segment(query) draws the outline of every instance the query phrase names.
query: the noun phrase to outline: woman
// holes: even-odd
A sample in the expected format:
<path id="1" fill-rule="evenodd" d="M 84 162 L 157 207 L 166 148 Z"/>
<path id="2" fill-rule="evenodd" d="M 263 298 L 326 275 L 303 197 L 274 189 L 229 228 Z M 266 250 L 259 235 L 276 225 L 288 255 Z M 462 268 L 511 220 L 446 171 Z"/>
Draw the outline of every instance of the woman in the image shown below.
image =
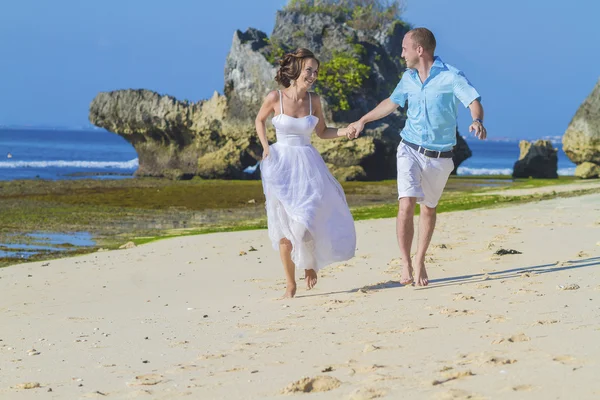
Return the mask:
<path id="1" fill-rule="evenodd" d="M 342 187 L 330 173 L 319 153 L 311 144 L 311 135 L 314 130 L 321 139 L 332 139 L 345 136 L 352 139 L 355 130 L 330 128 L 325 125 L 320 97 L 308 90 L 317 82 L 319 62 L 311 51 L 301 48 L 292 53 L 286 54 L 282 60 L 275 79 L 285 89 L 271 92 L 267 95 L 256 118 L 256 130 L 263 148 L 263 160 L 260 167 L 266 202 L 269 236 L 275 249 L 279 249 L 286 276 L 287 284 L 284 298 L 293 298 L 296 292 L 295 268 L 304 269 L 307 288 L 312 289 L 317 281 L 317 271 L 330 263 L 348 260 L 354 256 L 356 238 L 353 219 L 348 208 Z M 277 142 L 270 146 L 267 141 L 265 123 L 271 113 L 276 114 L 271 120 L 276 129 Z"/>

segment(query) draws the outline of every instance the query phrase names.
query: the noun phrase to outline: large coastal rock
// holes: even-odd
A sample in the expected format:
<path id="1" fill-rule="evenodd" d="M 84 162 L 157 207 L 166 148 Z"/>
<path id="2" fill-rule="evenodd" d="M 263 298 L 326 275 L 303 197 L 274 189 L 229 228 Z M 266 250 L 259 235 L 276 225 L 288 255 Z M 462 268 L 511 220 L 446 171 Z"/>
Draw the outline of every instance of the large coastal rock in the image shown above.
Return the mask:
<path id="1" fill-rule="evenodd" d="M 523 140 L 519 142 L 520 154 L 519 160 L 514 165 L 512 177 L 517 178 L 558 178 L 557 167 L 558 162 L 557 151 L 549 140 L 538 140 L 535 142 L 531 142 Z"/>
<path id="2" fill-rule="evenodd" d="M 461 163 L 472 156 L 472 152 L 464 138 L 460 135 L 458 129 L 456 132 L 456 144 L 453 149 L 454 154 L 453 157 L 454 168 L 450 175 L 457 175 L 457 170 Z"/>
<path id="3" fill-rule="evenodd" d="M 590 163 L 600 166 L 600 79 L 592 92 L 579 108 L 569 125 L 562 139 L 563 149 L 566 154 L 575 164 Z M 578 171 L 588 170 L 590 168 L 577 168 L 576 175 L 583 178 L 586 174 L 578 173 Z"/>
<path id="4" fill-rule="evenodd" d="M 584 162 L 576 166 L 575 172 L 575 176 L 579 177 L 583 179 L 600 178 L 600 165 L 589 162 Z"/>
<path id="5" fill-rule="evenodd" d="M 321 97 L 327 126 L 342 127 L 359 118 L 389 96 L 405 69 L 401 56 L 401 40 L 410 27 L 400 21 L 382 24 L 375 29 L 361 30 L 326 14 L 279 10 L 271 37 L 253 28 L 234 33 L 230 51 L 225 62 L 223 95 L 214 94 L 213 98 L 195 103 L 187 102 L 146 90 L 123 90 L 97 94 L 90 107 L 89 119 L 92 123 L 122 136 L 133 145 L 138 153 L 139 165 L 136 175 L 182 178 L 197 176 L 205 178 L 258 178 L 260 171 L 250 175 L 243 172 L 247 167 L 254 166 L 260 159 L 262 150 L 255 131 L 254 119 L 266 94 L 276 88 L 275 76 L 280 56 L 299 47 L 306 47 L 314 51 L 321 62 L 321 86 L 316 88 Z M 315 137 L 313 143 L 339 180 L 376 180 L 396 177 L 395 152 L 405 120 L 404 110 L 398 110 L 389 116 L 369 126 L 358 140 L 322 140 Z M 340 93 L 333 91 L 324 82 L 339 70 L 332 62 L 341 60 L 359 65 L 366 71 L 359 85 Z M 274 140 L 273 128 L 268 122 L 267 127 L 269 140 Z M 461 143 L 461 150 L 467 143 Z"/>
<path id="6" fill-rule="evenodd" d="M 181 102 L 170 96 L 162 96 L 149 90 L 121 90 L 97 95 L 90 105 L 89 119 L 95 125 L 116 133 L 123 137 L 135 148 L 138 155 L 139 165 L 136 175 L 176 178 L 190 177 L 195 175 L 205 178 L 217 178 L 221 177 L 244 178 L 243 169 L 255 164 L 262 151 L 253 128 L 239 124 L 227 117 L 227 99 L 215 93 L 211 99 L 197 103 Z"/>
<path id="7" fill-rule="evenodd" d="M 244 33 L 238 30 L 234 34 L 231 48 L 226 59 L 224 80 L 225 84 L 224 93 L 228 101 L 229 109 L 229 117 L 245 123 L 254 119 L 267 93 L 277 88 L 277 84 L 274 80 L 277 68 L 268 62 L 264 53 L 268 46 L 268 39 L 266 34 L 251 27 Z"/>

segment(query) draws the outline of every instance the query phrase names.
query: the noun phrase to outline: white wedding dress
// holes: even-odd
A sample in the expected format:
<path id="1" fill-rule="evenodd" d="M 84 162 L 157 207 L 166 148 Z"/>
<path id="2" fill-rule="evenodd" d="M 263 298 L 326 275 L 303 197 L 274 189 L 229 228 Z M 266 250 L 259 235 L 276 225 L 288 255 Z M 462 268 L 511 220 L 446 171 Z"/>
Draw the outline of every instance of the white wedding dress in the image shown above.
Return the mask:
<path id="1" fill-rule="evenodd" d="M 332 176 L 319 153 L 311 144 L 311 135 L 318 121 L 317 117 L 312 114 L 312 104 L 309 92 L 310 113 L 307 117 L 295 118 L 284 114 L 281 99 L 280 91 L 280 113 L 272 119 L 276 132 L 277 142 L 270 146 L 269 155 L 260 165 L 268 222 L 268 233 L 274 249 L 278 250 L 280 239 L 287 238 L 292 244 L 292 259 L 298 269 L 312 269 L 316 271 L 329 264 L 350 259 L 355 255 L 356 237 L 353 218 L 348 208 L 344 192 L 338 181 Z"/>

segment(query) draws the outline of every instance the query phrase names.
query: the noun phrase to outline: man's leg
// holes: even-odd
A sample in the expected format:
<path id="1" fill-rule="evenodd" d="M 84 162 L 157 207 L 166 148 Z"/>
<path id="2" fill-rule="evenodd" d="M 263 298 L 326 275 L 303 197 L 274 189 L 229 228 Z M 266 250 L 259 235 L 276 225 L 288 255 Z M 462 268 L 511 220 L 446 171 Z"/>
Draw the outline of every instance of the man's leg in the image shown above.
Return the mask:
<path id="1" fill-rule="evenodd" d="M 436 208 L 431 208 L 423 204 L 420 205 L 419 231 L 417 247 L 417 251 L 414 262 L 415 272 L 415 281 L 417 286 L 428 286 L 428 278 L 425 266 L 425 259 L 426 253 L 432 238 L 436 222 Z"/>
<path id="2" fill-rule="evenodd" d="M 422 186 L 424 193 L 424 199 L 420 203 L 419 233 L 418 238 L 417 252 L 414 259 L 415 275 L 415 284 L 421 286 L 427 286 L 429 282 L 425 266 L 425 256 L 432 238 L 436 222 L 436 208 L 441 197 L 449 176 L 454 166 L 453 162 L 450 157 L 445 159 L 427 159 L 426 165 L 423 171 L 422 180 Z"/>
<path id="3" fill-rule="evenodd" d="M 413 268 L 410 254 L 414 233 L 414 213 L 417 198 L 413 197 L 404 197 L 399 199 L 399 207 L 397 219 L 397 224 L 396 228 L 397 232 L 397 237 L 402 263 L 402 272 L 400 282 L 401 284 L 406 285 L 413 282 Z"/>

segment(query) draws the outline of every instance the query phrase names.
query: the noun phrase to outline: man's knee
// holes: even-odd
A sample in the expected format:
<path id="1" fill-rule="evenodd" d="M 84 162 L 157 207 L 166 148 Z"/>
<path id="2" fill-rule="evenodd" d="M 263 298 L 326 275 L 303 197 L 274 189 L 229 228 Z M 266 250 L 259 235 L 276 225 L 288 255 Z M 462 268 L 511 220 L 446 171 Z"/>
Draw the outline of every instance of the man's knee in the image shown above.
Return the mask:
<path id="1" fill-rule="evenodd" d="M 423 204 L 421 204 L 420 207 L 420 214 L 423 215 L 429 215 L 427 216 L 435 215 L 437 207 L 429 207 Z"/>
<path id="2" fill-rule="evenodd" d="M 416 204 L 416 200 L 418 200 L 414 197 L 403 197 L 399 199 L 399 208 L 398 213 L 400 214 L 409 213 L 413 215 Z"/>

